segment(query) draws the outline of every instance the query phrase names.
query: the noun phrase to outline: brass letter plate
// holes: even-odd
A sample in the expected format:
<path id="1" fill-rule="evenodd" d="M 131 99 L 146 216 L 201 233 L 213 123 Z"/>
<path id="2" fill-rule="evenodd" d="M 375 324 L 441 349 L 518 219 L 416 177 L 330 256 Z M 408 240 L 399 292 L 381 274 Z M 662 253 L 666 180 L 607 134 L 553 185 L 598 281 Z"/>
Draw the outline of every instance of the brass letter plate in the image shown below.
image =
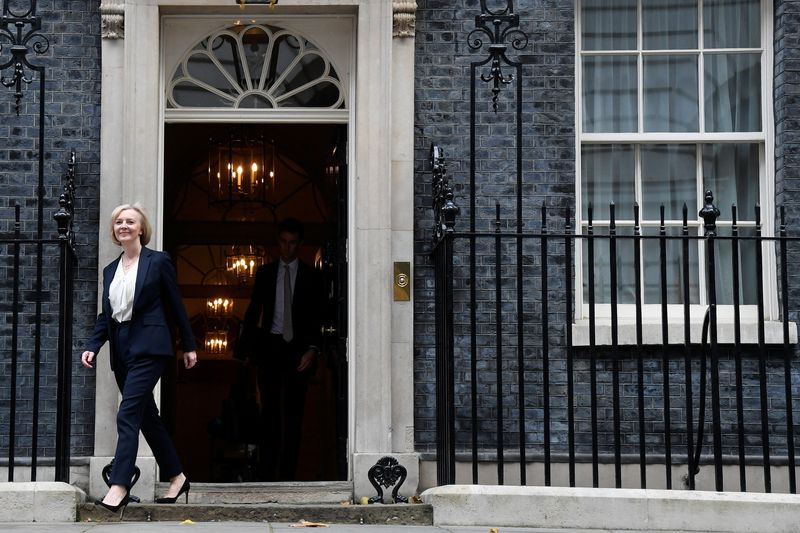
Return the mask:
<path id="1" fill-rule="evenodd" d="M 410 262 L 394 262 L 394 301 L 410 301 L 411 289 L 410 266 Z"/>

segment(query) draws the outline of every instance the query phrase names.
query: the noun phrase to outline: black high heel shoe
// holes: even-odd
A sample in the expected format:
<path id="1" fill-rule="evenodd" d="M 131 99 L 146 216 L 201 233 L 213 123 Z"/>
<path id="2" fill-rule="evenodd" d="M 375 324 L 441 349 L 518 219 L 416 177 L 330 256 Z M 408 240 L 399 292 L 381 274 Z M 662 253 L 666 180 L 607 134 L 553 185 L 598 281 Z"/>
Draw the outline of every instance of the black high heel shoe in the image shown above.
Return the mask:
<path id="1" fill-rule="evenodd" d="M 155 499 L 155 503 L 160 504 L 174 504 L 181 495 L 185 493 L 186 495 L 185 500 L 188 505 L 188 496 L 190 488 L 190 483 L 187 478 L 182 485 L 178 493 L 175 497 L 163 497 Z"/>
<path id="2" fill-rule="evenodd" d="M 131 500 L 129 494 L 126 494 L 122 499 L 117 505 L 112 505 L 105 503 L 101 500 L 98 500 L 94 503 L 107 510 L 112 513 L 116 514 L 120 509 L 124 509 Z"/>

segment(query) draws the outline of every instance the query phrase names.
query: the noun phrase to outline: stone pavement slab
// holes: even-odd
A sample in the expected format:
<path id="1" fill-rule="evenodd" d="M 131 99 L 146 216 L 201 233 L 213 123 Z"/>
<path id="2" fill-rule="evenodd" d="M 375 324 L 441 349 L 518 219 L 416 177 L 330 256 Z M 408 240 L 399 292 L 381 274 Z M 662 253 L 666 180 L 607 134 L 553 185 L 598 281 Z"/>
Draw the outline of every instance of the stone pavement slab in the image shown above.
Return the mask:
<path id="1" fill-rule="evenodd" d="M 133 522 L 103 523 L 83 522 L 79 523 L 45 524 L 25 523 L 0 523 L 0 532 L 7 533 L 215 533 L 299 533 L 307 532 L 336 533 L 489 533 L 490 526 L 409 526 L 387 525 L 349 525 L 333 524 L 326 528 L 305 528 L 291 527 L 295 524 L 264 522 L 259 523 L 247 522 L 196 522 L 188 525 L 178 522 Z M 648 533 L 644 531 L 620 530 L 551 529 L 531 528 L 503 527 L 498 529 L 498 533 Z M 687 531 L 675 533 L 693 533 Z"/>

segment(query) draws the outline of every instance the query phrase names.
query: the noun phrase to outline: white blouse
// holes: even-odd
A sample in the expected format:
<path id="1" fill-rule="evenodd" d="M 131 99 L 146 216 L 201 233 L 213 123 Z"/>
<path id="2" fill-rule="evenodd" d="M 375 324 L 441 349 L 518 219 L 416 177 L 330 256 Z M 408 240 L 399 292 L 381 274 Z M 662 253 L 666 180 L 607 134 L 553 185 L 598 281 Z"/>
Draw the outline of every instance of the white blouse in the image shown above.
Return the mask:
<path id="1" fill-rule="evenodd" d="M 138 258 L 129 268 L 126 273 L 123 267 L 123 258 L 120 258 L 114 277 L 109 287 L 109 298 L 112 311 L 112 317 L 118 322 L 122 322 L 129 321 L 132 316 L 132 310 L 138 266 Z"/>

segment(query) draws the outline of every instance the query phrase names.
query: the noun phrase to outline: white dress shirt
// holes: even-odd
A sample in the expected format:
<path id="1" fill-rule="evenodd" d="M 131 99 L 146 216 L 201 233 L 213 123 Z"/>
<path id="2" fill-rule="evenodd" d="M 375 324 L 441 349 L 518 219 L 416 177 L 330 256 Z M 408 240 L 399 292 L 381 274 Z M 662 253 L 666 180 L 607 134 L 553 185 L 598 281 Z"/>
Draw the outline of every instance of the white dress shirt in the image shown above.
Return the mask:
<path id="1" fill-rule="evenodd" d="M 109 299 L 112 311 L 112 318 L 118 322 L 123 322 L 131 320 L 132 314 L 132 310 L 138 267 L 138 258 L 129 268 L 127 273 L 123 267 L 123 258 L 120 258 L 114 277 L 109 287 Z"/>

